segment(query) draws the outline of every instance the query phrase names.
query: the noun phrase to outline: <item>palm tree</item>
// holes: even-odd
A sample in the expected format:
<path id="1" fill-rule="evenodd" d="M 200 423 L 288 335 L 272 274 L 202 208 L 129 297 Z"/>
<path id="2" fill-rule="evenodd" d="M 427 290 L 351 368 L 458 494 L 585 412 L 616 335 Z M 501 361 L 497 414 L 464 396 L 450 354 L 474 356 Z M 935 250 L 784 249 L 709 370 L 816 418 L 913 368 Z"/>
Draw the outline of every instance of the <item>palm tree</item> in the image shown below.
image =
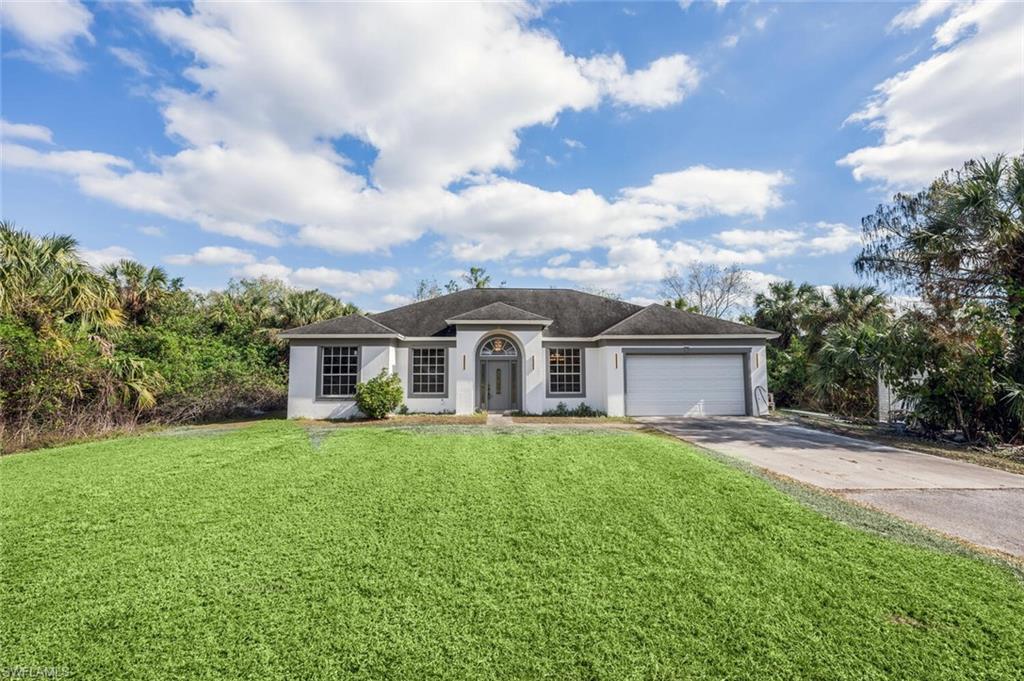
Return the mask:
<path id="1" fill-rule="evenodd" d="M 755 312 L 752 322 L 757 326 L 779 332 L 781 337 L 771 342 L 777 347 L 787 348 L 793 339 L 805 333 L 807 319 L 827 303 L 819 290 L 807 283 L 797 286 L 791 281 L 770 283 L 768 294 L 756 294 L 755 299 Z"/>
<path id="2" fill-rule="evenodd" d="M 122 316 L 112 284 L 93 270 L 78 254 L 76 241 L 71 236 L 49 236 L 37 237 L 25 231 L 16 229 L 13 222 L 0 221 L 0 313 L 21 319 L 39 333 L 50 333 L 54 324 L 77 323 L 87 328 L 118 327 L 122 322 Z"/>
<path id="3" fill-rule="evenodd" d="M 114 285 L 125 318 L 133 324 L 142 324 L 148 320 L 152 307 L 161 296 L 167 292 L 169 280 L 166 271 L 159 267 L 147 267 L 135 261 L 122 259 L 117 263 L 108 265 L 103 268 L 103 274 Z"/>
<path id="4" fill-rule="evenodd" d="M 286 294 L 280 303 L 277 324 L 280 328 L 285 329 L 300 326 L 335 317 L 353 314 L 358 312 L 358 308 L 348 303 L 344 303 L 335 297 L 321 291 L 315 289 L 303 291 L 293 291 Z"/>

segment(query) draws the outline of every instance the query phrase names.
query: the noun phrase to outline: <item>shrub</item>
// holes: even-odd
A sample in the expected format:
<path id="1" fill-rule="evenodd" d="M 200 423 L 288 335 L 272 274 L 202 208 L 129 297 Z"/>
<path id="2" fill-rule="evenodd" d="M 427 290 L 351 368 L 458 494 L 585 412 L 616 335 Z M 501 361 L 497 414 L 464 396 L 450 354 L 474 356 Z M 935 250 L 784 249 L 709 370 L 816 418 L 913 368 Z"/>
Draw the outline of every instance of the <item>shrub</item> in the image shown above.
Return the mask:
<path id="1" fill-rule="evenodd" d="M 585 403 L 581 403 L 576 407 L 571 409 L 563 402 L 559 402 L 554 409 L 543 411 L 542 416 L 563 417 L 601 417 L 606 416 L 605 412 L 594 409 Z"/>
<path id="2" fill-rule="evenodd" d="M 356 387 L 356 403 L 362 413 L 371 418 L 381 419 L 396 411 L 402 403 L 403 391 L 401 381 L 397 373 L 389 373 L 383 368 L 377 376 L 365 382 L 358 383 Z"/>

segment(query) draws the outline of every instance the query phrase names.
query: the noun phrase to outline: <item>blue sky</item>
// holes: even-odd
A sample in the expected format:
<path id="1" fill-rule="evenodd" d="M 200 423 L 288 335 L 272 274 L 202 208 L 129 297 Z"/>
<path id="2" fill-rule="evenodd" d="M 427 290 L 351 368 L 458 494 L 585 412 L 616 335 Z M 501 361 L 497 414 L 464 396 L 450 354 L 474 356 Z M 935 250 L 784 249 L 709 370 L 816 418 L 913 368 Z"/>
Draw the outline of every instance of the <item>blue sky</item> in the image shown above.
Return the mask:
<path id="1" fill-rule="evenodd" d="M 918 189 L 938 173 L 974 156 L 1021 152 L 1024 144 L 1024 14 L 1019 4 L 926 2 L 918 3 L 720 3 L 488 5 L 173 4 L 4 3 L 2 113 L 3 122 L 2 215 L 35 232 L 71 233 L 94 263 L 127 257 L 162 266 L 197 289 L 221 288 L 231 277 L 275 275 L 298 287 L 321 287 L 373 311 L 404 303 L 422 277 L 445 281 L 474 264 L 514 286 L 567 286 L 607 290 L 641 302 L 657 300 L 662 276 L 697 261 L 741 265 L 759 287 L 778 277 L 824 285 L 857 281 L 850 264 L 859 247 L 859 220 L 897 190 Z"/>

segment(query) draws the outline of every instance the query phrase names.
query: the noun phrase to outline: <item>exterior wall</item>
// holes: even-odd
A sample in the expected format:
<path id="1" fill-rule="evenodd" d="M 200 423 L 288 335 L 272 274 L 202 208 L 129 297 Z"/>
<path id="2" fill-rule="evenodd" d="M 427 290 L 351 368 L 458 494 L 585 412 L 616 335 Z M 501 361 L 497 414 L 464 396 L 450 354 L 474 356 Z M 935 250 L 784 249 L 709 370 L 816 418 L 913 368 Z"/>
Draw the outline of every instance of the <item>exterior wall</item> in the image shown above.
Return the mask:
<path id="1" fill-rule="evenodd" d="M 389 343 L 368 344 L 364 341 L 342 339 L 318 341 L 293 340 L 290 344 L 288 418 L 335 419 L 352 418 L 361 415 L 352 398 L 321 398 L 317 396 L 318 364 L 318 350 L 321 345 L 359 345 L 360 366 L 357 380 L 363 381 L 376 376 L 382 369 L 395 370 L 395 347 Z"/>
<path id="2" fill-rule="evenodd" d="M 396 349 L 396 370 L 403 382 L 404 400 L 409 411 L 415 413 L 454 413 L 456 409 L 456 402 L 454 397 L 453 380 L 457 354 L 456 347 L 449 342 L 443 345 L 448 345 L 446 357 L 448 370 L 448 386 L 446 395 L 438 397 L 417 397 L 411 395 L 411 360 L 413 347 L 438 347 L 441 343 L 434 344 L 427 342 L 407 345 L 399 345 Z"/>
<path id="3" fill-rule="evenodd" d="M 661 352 L 735 352 L 744 354 L 748 388 L 747 402 L 749 414 L 761 415 L 767 414 L 767 370 L 764 342 L 713 340 L 671 341 L 659 340 L 577 344 L 584 348 L 584 395 L 579 397 L 547 396 L 547 359 L 545 347 L 559 345 L 556 339 L 544 338 L 539 327 L 496 328 L 462 327 L 455 337 L 428 341 L 355 340 L 333 339 L 292 340 L 290 350 L 288 418 L 338 419 L 360 416 L 353 399 L 317 398 L 318 348 L 322 345 L 360 345 L 360 369 L 358 380 L 364 381 L 375 376 L 383 369 L 397 372 L 403 383 L 406 405 L 411 412 L 472 414 L 477 408 L 478 347 L 487 336 L 504 335 L 516 340 L 522 353 L 520 360 L 521 411 L 538 414 L 563 402 L 571 409 L 583 403 L 614 416 L 625 415 L 625 360 L 628 353 L 649 350 Z M 448 394 L 442 397 L 413 397 L 409 395 L 411 347 L 448 345 Z"/>
<path id="4" fill-rule="evenodd" d="M 493 328 L 466 327 L 459 328 L 456 336 L 455 359 L 449 381 L 454 380 L 455 410 L 457 414 L 473 414 L 477 408 L 477 372 L 479 364 L 478 351 L 480 345 L 485 338 L 496 335 L 508 336 L 517 342 L 521 351 L 520 366 L 520 382 L 522 398 L 521 410 L 530 413 L 538 413 L 543 410 L 545 381 L 541 330 L 537 327 L 507 328 Z"/>
<path id="5" fill-rule="evenodd" d="M 602 364 L 601 349 L 596 347 L 583 348 L 584 396 L 547 396 L 546 388 L 542 406 L 537 413 L 556 408 L 559 403 L 565 403 L 568 408 L 572 409 L 582 404 L 586 404 L 592 408 L 602 411 L 606 411 L 607 400 L 605 384 L 605 369 Z M 560 346 L 555 341 L 544 347 L 538 358 L 538 363 L 542 385 L 546 387 L 547 377 L 547 348 Z"/>
<path id="6" fill-rule="evenodd" d="M 748 414 L 758 416 L 767 415 L 767 376 L 766 355 L 764 343 L 752 343 L 748 341 L 730 341 L 726 339 L 721 341 L 708 340 L 676 341 L 631 341 L 620 344 L 603 344 L 600 348 L 604 353 L 601 363 L 605 371 L 605 378 L 607 407 L 605 411 L 611 416 L 625 416 L 625 359 L 631 353 L 640 353 L 647 351 L 687 354 L 734 352 L 745 355 L 744 367 L 747 374 L 747 402 Z"/>

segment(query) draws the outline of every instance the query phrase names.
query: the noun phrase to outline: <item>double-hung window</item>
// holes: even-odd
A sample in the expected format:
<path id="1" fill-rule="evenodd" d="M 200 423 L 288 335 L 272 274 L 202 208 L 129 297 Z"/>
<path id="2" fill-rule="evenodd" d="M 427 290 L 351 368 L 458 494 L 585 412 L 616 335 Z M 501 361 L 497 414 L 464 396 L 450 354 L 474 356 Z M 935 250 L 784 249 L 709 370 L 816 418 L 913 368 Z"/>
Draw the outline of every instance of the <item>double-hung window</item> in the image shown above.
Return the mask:
<path id="1" fill-rule="evenodd" d="M 583 350 L 579 348 L 549 348 L 548 353 L 548 393 L 554 395 L 581 395 L 583 391 Z"/>
<path id="2" fill-rule="evenodd" d="M 356 384 L 358 382 L 359 350 L 357 346 L 323 346 L 321 350 L 320 373 L 320 397 L 332 398 L 349 397 L 354 396 Z"/>
<path id="3" fill-rule="evenodd" d="M 443 396 L 447 393 L 446 374 L 447 348 L 412 348 L 411 377 L 411 394 L 421 396 Z"/>

